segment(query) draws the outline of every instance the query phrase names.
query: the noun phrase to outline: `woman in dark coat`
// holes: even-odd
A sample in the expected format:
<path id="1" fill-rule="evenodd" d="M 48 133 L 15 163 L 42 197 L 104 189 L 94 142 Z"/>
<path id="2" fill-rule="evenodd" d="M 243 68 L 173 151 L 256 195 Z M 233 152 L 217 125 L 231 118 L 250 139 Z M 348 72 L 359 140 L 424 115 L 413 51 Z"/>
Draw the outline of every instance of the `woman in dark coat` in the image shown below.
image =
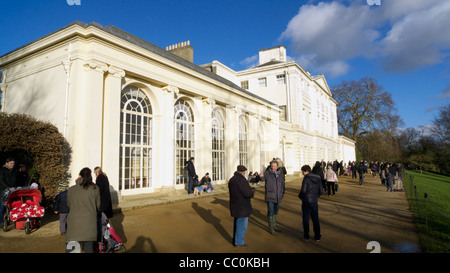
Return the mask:
<path id="1" fill-rule="evenodd" d="M 323 165 L 318 161 L 316 161 L 315 165 L 312 170 L 312 174 L 313 173 L 317 175 L 321 178 L 322 182 L 322 187 L 325 188 L 326 188 L 326 179 L 324 177 L 324 173 L 321 166 Z"/>
<path id="2" fill-rule="evenodd" d="M 100 205 L 100 211 L 104 213 L 105 214 L 107 218 L 112 218 L 113 216 L 112 204 L 110 190 L 109 185 L 110 187 L 109 181 L 105 173 L 104 174 L 102 170 L 99 166 L 94 169 L 94 173 L 96 174 L 96 184 L 99 188 L 101 204 Z"/>

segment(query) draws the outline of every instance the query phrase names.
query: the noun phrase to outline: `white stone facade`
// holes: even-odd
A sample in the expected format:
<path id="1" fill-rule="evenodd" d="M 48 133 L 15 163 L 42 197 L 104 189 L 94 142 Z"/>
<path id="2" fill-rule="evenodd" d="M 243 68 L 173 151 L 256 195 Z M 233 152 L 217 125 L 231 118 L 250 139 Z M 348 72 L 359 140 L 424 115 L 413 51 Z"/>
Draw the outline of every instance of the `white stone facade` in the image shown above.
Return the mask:
<path id="1" fill-rule="evenodd" d="M 207 171 L 212 175 L 214 183 L 226 183 L 233 174 L 238 164 L 244 163 L 250 171 L 261 171 L 273 157 L 284 157 L 289 172 L 298 171 L 302 164 L 311 164 L 316 160 L 342 158 L 337 132 L 335 102 L 320 83 L 323 78 L 310 78 L 297 64 L 289 62 L 271 70 L 260 69 L 236 72 L 218 63 L 221 70 L 212 72 L 206 67 L 201 67 L 112 26 L 103 26 L 96 23 L 86 24 L 78 21 L 0 57 L 0 69 L 4 74 L 2 88 L 2 111 L 10 113 L 25 113 L 53 124 L 65 135 L 72 148 L 72 184 L 82 168 L 101 166 L 108 176 L 112 187 L 122 196 L 185 187 L 186 178 L 185 161 L 191 156 L 195 157 L 195 166 L 200 179 Z M 267 75 L 269 85 L 275 89 L 240 89 L 240 81 L 248 79 L 251 84 L 261 75 Z M 274 76 L 285 72 L 287 84 L 277 86 L 269 76 Z M 345 150 L 345 155 L 351 157 L 351 141 L 346 141 L 350 148 Z M 286 118 L 283 109 L 288 109 Z"/>

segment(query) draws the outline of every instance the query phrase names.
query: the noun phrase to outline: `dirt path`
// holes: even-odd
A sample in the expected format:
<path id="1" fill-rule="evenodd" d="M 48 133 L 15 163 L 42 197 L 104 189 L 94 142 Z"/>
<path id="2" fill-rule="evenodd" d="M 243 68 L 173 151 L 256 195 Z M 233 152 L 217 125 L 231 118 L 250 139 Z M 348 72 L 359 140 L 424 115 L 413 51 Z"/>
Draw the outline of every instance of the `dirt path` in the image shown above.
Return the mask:
<path id="1" fill-rule="evenodd" d="M 276 236 L 270 235 L 267 230 L 266 209 L 263 187 L 258 188 L 252 201 L 254 211 L 250 218 L 246 236 L 247 249 L 237 249 L 231 245 L 232 229 L 232 218 L 229 213 L 228 193 L 199 198 L 192 197 L 172 204 L 151 206 L 115 214 L 112 223 L 117 232 L 124 240 L 127 252 L 138 253 L 146 252 L 157 253 L 283 253 L 368 253 L 367 244 L 372 241 L 379 242 L 382 253 L 391 252 L 420 252 L 419 241 L 406 197 L 405 192 L 386 192 L 385 186 L 381 185 L 378 179 L 367 176 L 364 186 L 359 186 L 357 181 L 344 177 L 340 177 L 340 190 L 334 197 L 323 195 L 319 200 L 319 213 L 322 237 L 320 242 L 311 241 L 305 242 L 300 239 L 301 231 L 301 203 L 297 196 L 301 187 L 300 179 L 291 177 L 293 182 L 286 183 L 286 191 L 278 217 L 279 227 L 284 231 Z M 28 235 L 22 230 L 0 231 L 0 252 L 37 253 L 60 253 L 65 251 L 64 236 L 59 234 L 58 217 L 46 212 L 42 227 Z"/>

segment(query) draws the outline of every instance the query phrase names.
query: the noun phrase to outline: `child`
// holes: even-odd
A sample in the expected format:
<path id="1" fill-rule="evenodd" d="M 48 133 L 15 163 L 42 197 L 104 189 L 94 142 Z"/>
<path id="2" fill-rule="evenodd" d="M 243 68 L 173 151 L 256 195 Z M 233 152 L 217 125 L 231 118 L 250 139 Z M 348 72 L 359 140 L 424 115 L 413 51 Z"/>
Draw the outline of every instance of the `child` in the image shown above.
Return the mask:
<path id="1" fill-rule="evenodd" d="M 59 213 L 60 219 L 60 234 L 62 235 L 66 233 L 67 219 L 68 214 L 69 212 L 69 208 L 67 205 L 67 198 L 68 182 L 66 181 L 61 181 L 59 184 L 58 188 L 58 192 L 54 199 L 54 210 L 55 214 Z"/>

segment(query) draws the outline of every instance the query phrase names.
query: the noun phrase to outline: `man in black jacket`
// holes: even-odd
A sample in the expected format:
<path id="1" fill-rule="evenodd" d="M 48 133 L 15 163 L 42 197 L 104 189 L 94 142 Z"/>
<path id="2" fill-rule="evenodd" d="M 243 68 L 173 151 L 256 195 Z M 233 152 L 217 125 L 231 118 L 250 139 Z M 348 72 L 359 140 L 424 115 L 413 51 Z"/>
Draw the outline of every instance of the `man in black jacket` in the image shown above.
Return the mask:
<path id="1" fill-rule="evenodd" d="M 15 163 L 14 159 L 10 158 L 9 157 L 6 161 L 5 165 L 0 168 L 0 220 L 0 224 L 3 224 L 4 209 L 4 203 L 6 202 L 5 197 L 6 196 L 2 193 L 7 189 L 12 187 L 16 187 L 16 180 L 17 176 L 16 171 L 14 168 Z"/>
<path id="2" fill-rule="evenodd" d="M 247 170 L 245 166 L 239 165 L 233 177 L 229 181 L 228 185 L 229 189 L 230 203 L 230 208 L 231 216 L 234 217 L 233 238 L 233 244 L 237 247 L 247 247 L 244 240 L 245 235 L 248 223 L 248 218 L 252 212 L 251 199 L 254 195 L 253 191 L 249 184 L 248 180 L 245 177 L 245 171 Z"/>
<path id="3" fill-rule="evenodd" d="M 321 236 L 320 231 L 320 226 L 318 212 L 318 198 L 323 192 L 322 181 L 319 175 L 311 173 L 311 169 L 309 165 L 304 165 L 301 169 L 302 173 L 304 176 L 299 197 L 302 201 L 303 231 L 302 239 L 309 242 L 309 218 L 311 217 L 313 224 L 313 228 L 316 241 L 320 241 Z"/>

